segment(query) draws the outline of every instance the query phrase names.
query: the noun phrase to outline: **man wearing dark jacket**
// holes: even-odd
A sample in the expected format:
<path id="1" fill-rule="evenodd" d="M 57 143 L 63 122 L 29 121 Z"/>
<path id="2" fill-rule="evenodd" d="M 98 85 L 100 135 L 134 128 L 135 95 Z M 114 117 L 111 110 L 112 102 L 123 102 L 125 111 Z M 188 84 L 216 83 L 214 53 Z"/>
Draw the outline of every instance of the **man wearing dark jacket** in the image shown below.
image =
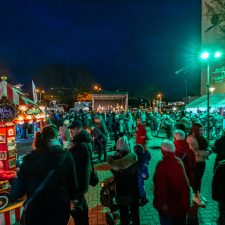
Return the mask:
<path id="1" fill-rule="evenodd" d="M 217 167 L 214 174 L 212 184 L 212 199 L 218 202 L 219 202 L 220 214 L 220 223 L 218 224 L 224 225 L 225 223 L 225 179 L 221 179 L 224 177 L 225 169 L 225 160 L 223 161 L 221 161 Z"/>
<path id="2" fill-rule="evenodd" d="M 74 159 L 77 174 L 78 186 L 78 198 L 76 202 L 75 203 L 75 209 L 71 214 L 74 220 L 76 225 L 88 225 L 89 223 L 88 212 L 88 206 L 85 197 L 85 195 L 88 191 L 91 169 L 91 160 L 92 146 L 91 141 L 92 143 L 92 139 L 91 135 L 86 131 L 88 130 L 83 130 L 83 124 L 78 120 L 74 120 L 70 125 L 68 128 L 72 139 L 71 145 L 69 149 Z"/>

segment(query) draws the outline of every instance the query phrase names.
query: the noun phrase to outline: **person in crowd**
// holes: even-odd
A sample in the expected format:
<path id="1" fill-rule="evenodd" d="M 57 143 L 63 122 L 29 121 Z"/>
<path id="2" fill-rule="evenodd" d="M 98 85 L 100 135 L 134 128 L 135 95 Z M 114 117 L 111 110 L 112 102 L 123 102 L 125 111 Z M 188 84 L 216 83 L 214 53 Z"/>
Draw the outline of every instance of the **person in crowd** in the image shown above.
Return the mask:
<path id="1" fill-rule="evenodd" d="M 61 127 L 63 127 L 65 119 L 63 118 L 63 114 L 61 113 L 59 113 L 59 118 L 58 116 L 59 120 L 58 118 L 59 129 L 61 129 Z"/>
<path id="2" fill-rule="evenodd" d="M 220 225 L 225 225 L 225 179 L 222 178 L 224 178 L 225 170 L 225 160 L 221 161 L 220 161 L 214 173 L 212 184 L 212 199 L 218 202 L 220 214 L 219 221 L 218 221 Z"/>
<path id="3" fill-rule="evenodd" d="M 123 110 L 120 112 L 119 119 L 122 120 L 124 123 L 126 116 L 126 115 Z"/>
<path id="4" fill-rule="evenodd" d="M 180 130 L 175 130 L 174 133 L 174 143 L 176 151 L 175 152 L 175 156 L 181 159 L 184 165 L 186 174 L 188 178 L 190 186 L 193 187 L 194 177 L 194 171 L 196 167 L 196 163 L 195 156 L 194 152 L 190 149 L 189 144 L 188 142 L 183 139 L 185 139 L 185 135 L 184 131 Z"/>
<path id="5" fill-rule="evenodd" d="M 150 127 L 153 132 L 154 129 L 154 115 L 152 111 L 150 111 L 149 115 L 150 123 Z"/>
<path id="6" fill-rule="evenodd" d="M 141 118 L 141 109 L 138 109 L 137 114 L 136 112 L 135 118 L 136 120 Z"/>
<path id="7" fill-rule="evenodd" d="M 185 137 L 187 136 L 190 130 L 191 126 L 190 120 L 187 118 L 185 111 L 181 111 L 181 113 L 179 119 L 177 121 L 177 129 L 183 130 L 185 133 Z"/>
<path id="8" fill-rule="evenodd" d="M 212 146 L 212 150 L 216 155 L 217 153 L 214 166 L 214 171 L 221 161 L 225 160 L 225 129 L 222 130 L 222 137 L 215 141 L 213 148 Z"/>
<path id="9" fill-rule="evenodd" d="M 69 147 L 70 137 L 69 129 L 68 128 L 69 124 L 69 120 L 65 120 L 64 123 L 59 132 L 60 136 L 60 138 L 63 144 L 63 148 L 66 149 Z"/>
<path id="10" fill-rule="evenodd" d="M 107 161 L 115 178 L 116 184 L 116 201 L 119 207 L 120 213 L 120 224 L 125 225 L 129 224 L 129 209 L 130 211 L 133 225 L 140 225 L 139 208 L 139 200 L 140 200 L 138 187 L 137 180 L 138 169 L 139 167 L 136 154 L 131 152 L 128 149 L 128 140 L 125 138 L 121 138 L 116 142 L 117 149 L 117 153 L 113 156 L 108 156 Z"/>
<path id="11" fill-rule="evenodd" d="M 216 111 L 215 113 L 214 120 L 215 133 L 216 137 L 219 137 L 220 132 L 221 133 L 223 126 L 223 121 L 224 117 L 223 116 L 219 114 L 220 113 Z"/>
<path id="12" fill-rule="evenodd" d="M 92 137 L 94 144 L 97 148 L 99 153 L 98 160 L 96 163 L 98 163 L 102 161 L 102 151 L 104 154 L 104 162 L 106 162 L 107 155 L 106 148 L 107 140 L 108 140 L 106 135 L 105 135 L 101 132 L 102 131 L 94 127 L 87 127 L 86 129 L 88 132 Z"/>
<path id="13" fill-rule="evenodd" d="M 83 125 L 80 120 L 75 120 L 70 124 L 68 128 L 72 139 L 69 149 L 69 150 L 72 155 L 75 162 L 75 164 L 77 175 L 78 185 L 77 200 L 75 206 L 75 210 L 73 210 L 71 214 L 74 220 L 76 225 L 78 224 L 87 225 L 89 224 L 88 211 L 88 206 L 85 197 L 85 195 L 88 191 L 91 169 L 91 165 L 92 143 L 92 139 L 91 135 L 86 131 L 88 130 L 83 130 Z"/>
<path id="14" fill-rule="evenodd" d="M 114 147 L 116 151 L 116 145 L 117 141 L 119 138 L 119 115 L 115 115 L 114 127 L 114 131 L 115 145 Z"/>
<path id="15" fill-rule="evenodd" d="M 0 181 L 12 180 L 16 175 L 17 174 L 12 171 L 5 171 L 3 168 L 3 164 L 1 160 L 0 163 Z"/>
<path id="16" fill-rule="evenodd" d="M 168 139 L 172 140 L 173 138 L 173 133 L 174 125 L 175 121 L 172 120 L 169 115 L 166 115 L 166 117 L 164 121 L 164 126 L 166 130 L 167 135 L 167 139 Z"/>
<path id="17" fill-rule="evenodd" d="M 25 203 L 26 209 L 23 213 L 22 218 L 23 224 L 30 225 L 47 225 L 51 224 L 58 225 L 67 225 L 70 215 L 70 200 L 76 199 L 77 191 L 77 183 L 76 172 L 73 158 L 68 151 L 63 150 L 59 141 L 59 135 L 57 127 L 54 125 L 50 125 L 43 128 L 40 132 L 36 132 L 33 144 L 34 151 L 24 157 L 17 175 L 14 179 L 10 191 L 10 197 L 14 200 L 20 198 L 26 194 L 26 199 Z M 35 191 L 39 189 L 38 193 Z M 42 183 L 46 180 L 45 184 Z"/>
<path id="18" fill-rule="evenodd" d="M 206 165 L 205 161 L 211 153 L 212 152 L 208 149 L 209 145 L 207 141 L 203 136 L 203 129 L 202 125 L 198 123 L 194 123 L 191 128 L 189 134 L 187 138 L 187 142 L 189 143 L 189 146 L 194 153 L 195 154 L 196 164 L 196 168 L 194 174 L 193 192 L 194 192 L 193 202 L 197 204 L 197 205 L 201 207 L 205 207 L 205 203 L 207 202 L 207 199 L 201 195 L 201 185 L 202 179 L 205 169 L 205 165 Z"/>
<path id="19" fill-rule="evenodd" d="M 84 122 L 84 129 L 86 129 L 86 128 L 91 126 L 91 121 L 92 123 L 90 114 L 86 114 L 88 115 L 85 115 Z"/>
<path id="20" fill-rule="evenodd" d="M 113 119 L 113 115 L 110 113 L 108 113 L 107 116 L 107 128 L 108 132 L 112 132 Z"/>
<path id="21" fill-rule="evenodd" d="M 39 122 L 35 122 L 36 130 L 39 131 L 40 131 L 41 127 L 40 129 L 40 120 Z"/>
<path id="22" fill-rule="evenodd" d="M 133 137 L 134 122 L 132 117 L 131 114 L 127 114 L 127 118 L 125 120 L 125 124 L 127 132 L 128 139 L 129 141 L 131 137 Z"/>
<path id="23" fill-rule="evenodd" d="M 59 130 L 59 122 L 57 118 L 55 113 L 53 111 L 50 116 L 50 120 L 52 124 L 56 125 L 58 128 Z"/>
<path id="24" fill-rule="evenodd" d="M 101 130 L 101 132 L 105 135 L 107 135 L 107 129 L 104 122 L 103 123 L 102 116 L 98 116 L 94 118 L 94 127 L 99 128 L 97 129 Z"/>
<path id="25" fill-rule="evenodd" d="M 210 113 L 209 111 L 209 140 L 211 140 L 213 136 L 214 128 L 214 116 L 211 111 Z M 208 130 L 208 117 L 207 115 L 206 127 L 207 129 L 205 130 Z"/>
<path id="26" fill-rule="evenodd" d="M 27 139 L 28 139 L 26 136 L 27 132 L 28 122 L 23 122 L 25 123 L 21 124 L 21 133 L 20 138 Z"/>
<path id="27" fill-rule="evenodd" d="M 119 120 L 119 136 L 120 138 L 124 136 L 125 134 L 126 136 L 127 130 L 124 120 L 123 122 L 123 120 Z"/>
<path id="28" fill-rule="evenodd" d="M 161 123 L 161 119 L 162 121 L 161 115 L 157 112 L 155 112 L 154 119 L 154 126 L 155 136 L 157 136 L 158 137 L 160 129 Z"/>
<path id="29" fill-rule="evenodd" d="M 146 123 L 146 116 L 145 112 L 142 112 L 141 117 L 141 121 L 142 123 Z"/>
<path id="30" fill-rule="evenodd" d="M 146 190 L 144 184 L 144 180 L 147 180 L 149 176 L 148 169 L 149 162 L 151 158 L 150 152 L 148 151 L 144 151 L 144 149 L 142 145 L 138 144 L 137 143 L 134 147 L 134 152 L 136 153 L 140 169 L 140 173 L 138 175 L 138 185 L 140 196 L 140 201 L 139 206 L 143 206 L 147 204 L 149 201 L 146 196 Z"/>
<path id="31" fill-rule="evenodd" d="M 161 225 L 186 225 L 186 216 L 188 211 L 190 207 L 190 189 L 189 184 L 182 161 L 179 158 L 175 157 L 175 147 L 171 140 L 165 140 L 161 145 L 161 151 L 163 155 L 163 159 L 158 164 L 153 178 L 154 186 L 154 199 L 153 204 L 158 212 Z"/>

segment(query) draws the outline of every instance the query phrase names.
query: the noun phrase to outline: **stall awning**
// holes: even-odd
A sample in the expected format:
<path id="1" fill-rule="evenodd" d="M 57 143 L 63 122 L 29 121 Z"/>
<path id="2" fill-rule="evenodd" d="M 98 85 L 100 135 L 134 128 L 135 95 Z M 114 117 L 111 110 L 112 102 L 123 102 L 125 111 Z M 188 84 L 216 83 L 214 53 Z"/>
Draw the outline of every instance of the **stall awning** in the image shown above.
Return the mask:
<path id="1" fill-rule="evenodd" d="M 211 94 L 209 97 L 209 106 L 212 107 L 217 107 L 217 108 L 221 107 L 225 107 L 225 93 L 220 93 L 216 94 Z M 185 106 L 186 109 L 191 108 L 196 108 L 207 107 L 207 95 L 204 95 L 190 103 Z"/>
<path id="2" fill-rule="evenodd" d="M 17 89 L 15 88 L 4 80 L 3 79 L 0 83 L 0 99 L 4 96 L 6 96 L 8 100 L 15 104 L 20 105 L 27 105 L 32 104 L 36 105 L 36 103 L 31 100 L 27 97 L 21 92 Z"/>

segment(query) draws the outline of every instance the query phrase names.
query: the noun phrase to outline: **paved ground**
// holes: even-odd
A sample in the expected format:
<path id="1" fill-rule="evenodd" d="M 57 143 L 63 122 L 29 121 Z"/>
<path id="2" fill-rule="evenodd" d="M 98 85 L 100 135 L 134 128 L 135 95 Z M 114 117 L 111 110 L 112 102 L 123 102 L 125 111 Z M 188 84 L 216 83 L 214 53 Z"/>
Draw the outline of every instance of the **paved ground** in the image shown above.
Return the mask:
<path id="1" fill-rule="evenodd" d="M 218 217 L 217 203 L 211 199 L 211 191 L 212 173 L 215 157 L 213 153 L 207 162 L 206 170 L 203 178 L 202 187 L 202 194 L 209 199 L 205 209 L 196 207 L 195 205 L 192 205 L 188 217 L 188 225 L 200 225 L 205 224 L 210 225 L 215 225 Z M 155 170 L 156 165 L 162 157 L 160 149 L 160 145 L 164 138 L 165 138 L 164 134 L 160 134 L 162 138 L 154 138 L 150 141 L 148 141 L 148 148 L 152 156 L 149 167 L 150 178 L 145 182 L 147 192 L 147 196 L 150 202 L 145 206 L 140 208 L 141 224 L 152 224 L 150 225 L 160 224 L 158 214 L 154 208 L 152 204 L 153 200 L 153 180 L 152 180 Z M 105 213 L 110 211 L 108 208 L 101 206 L 100 201 L 100 183 L 95 187 L 90 187 L 88 192 L 86 196 L 88 202 L 89 210 L 90 225 L 106 224 L 105 217 Z M 97 171 L 100 181 L 112 175 L 109 169 L 109 167 L 106 163 L 102 163 L 95 166 L 95 170 Z M 28 140 L 22 141 L 17 145 L 18 151 L 18 155 L 25 154 L 31 147 L 32 138 L 30 136 L 30 142 L 28 138 Z M 120 224 L 119 221 L 119 213 L 117 210 L 116 215 L 116 224 Z M 109 144 L 108 149 L 114 144 L 113 139 Z M 131 142 L 131 147 L 134 145 L 135 141 L 134 138 Z M 74 225 L 72 218 L 68 225 Z M 108 154 L 115 154 L 109 151 Z M 93 154 L 93 158 L 98 155 Z"/>

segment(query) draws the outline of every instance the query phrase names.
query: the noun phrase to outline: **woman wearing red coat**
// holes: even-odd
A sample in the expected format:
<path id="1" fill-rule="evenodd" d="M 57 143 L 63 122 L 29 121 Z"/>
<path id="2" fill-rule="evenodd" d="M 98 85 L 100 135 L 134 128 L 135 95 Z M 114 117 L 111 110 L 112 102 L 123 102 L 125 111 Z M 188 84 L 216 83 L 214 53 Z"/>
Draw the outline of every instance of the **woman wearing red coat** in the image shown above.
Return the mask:
<path id="1" fill-rule="evenodd" d="M 159 216 L 161 225 L 186 225 L 186 215 L 190 207 L 190 189 L 189 184 L 182 161 L 179 158 L 175 157 L 175 147 L 173 143 L 169 140 L 165 140 L 161 145 L 162 153 L 164 158 L 158 164 L 153 178 L 154 186 L 154 198 L 153 205 L 158 211 Z"/>

